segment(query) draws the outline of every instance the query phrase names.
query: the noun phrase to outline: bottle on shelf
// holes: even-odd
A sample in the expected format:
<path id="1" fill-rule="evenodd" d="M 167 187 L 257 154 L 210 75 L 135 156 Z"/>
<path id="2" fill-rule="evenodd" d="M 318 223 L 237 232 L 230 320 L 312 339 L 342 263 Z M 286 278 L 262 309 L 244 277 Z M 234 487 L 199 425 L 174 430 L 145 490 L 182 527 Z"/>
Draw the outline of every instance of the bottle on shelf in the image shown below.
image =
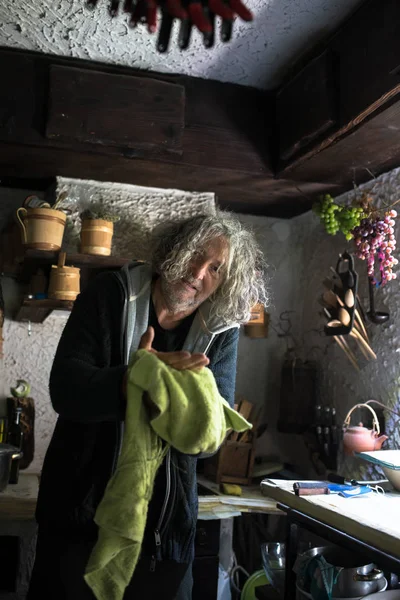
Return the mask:
<path id="1" fill-rule="evenodd" d="M 7 442 L 21 450 L 22 446 L 23 438 L 23 433 L 20 421 L 21 411 L 22 413 L 22 407 L 17 406 L 14 411 L 13 420 L 10 426 L 8 431 Z M 18 483 L 19 475 L 20 458 L 12 459 L 9 481 L 10 484 L 14 484 Z"/>

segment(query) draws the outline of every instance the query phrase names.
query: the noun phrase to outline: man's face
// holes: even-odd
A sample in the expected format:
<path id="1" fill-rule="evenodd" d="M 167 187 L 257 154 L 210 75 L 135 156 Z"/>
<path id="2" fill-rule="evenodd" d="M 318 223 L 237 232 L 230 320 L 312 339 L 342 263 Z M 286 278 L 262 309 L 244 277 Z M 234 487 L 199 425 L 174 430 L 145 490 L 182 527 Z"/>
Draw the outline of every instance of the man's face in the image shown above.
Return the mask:
<path id="1" fill-rule="evenodd" d="M 222 281 L 224 270 L 223 266 L 225 265 L 228 259 L 228 243 L 224 238 L 219 237 L 207 244 L 207 246 L 199 250 L 191 259 L 188 266 L 187 275 L 178 281 L 174 282 L 168 282 L 161 276 L 161 290 L 165 301 L 169 309 L 175 313 L 188 310 L 193 311 L 216 291 Z"/>

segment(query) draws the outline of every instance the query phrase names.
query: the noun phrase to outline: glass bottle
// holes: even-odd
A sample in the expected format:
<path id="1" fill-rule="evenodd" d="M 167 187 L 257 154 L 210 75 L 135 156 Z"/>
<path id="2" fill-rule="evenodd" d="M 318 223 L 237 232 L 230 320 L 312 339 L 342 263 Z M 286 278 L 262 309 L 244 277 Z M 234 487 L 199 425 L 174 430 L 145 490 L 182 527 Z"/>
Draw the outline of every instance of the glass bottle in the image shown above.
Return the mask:
<path id="1" fill-rule="evenodd" d="M 23 433 L 22 428 L 20 423 L 20 419 L 22 408 L 17 406 L 14 411 L 14 416 L 13 421 L 10 426 L 8 432 L 7 442 L 21 450 L 22 446 L 23 438 Z M 12 459 L 9 481 L 10 484 L 14 484 L 18 483 L 19 475 L 19 471 L 20 459 Z"/>

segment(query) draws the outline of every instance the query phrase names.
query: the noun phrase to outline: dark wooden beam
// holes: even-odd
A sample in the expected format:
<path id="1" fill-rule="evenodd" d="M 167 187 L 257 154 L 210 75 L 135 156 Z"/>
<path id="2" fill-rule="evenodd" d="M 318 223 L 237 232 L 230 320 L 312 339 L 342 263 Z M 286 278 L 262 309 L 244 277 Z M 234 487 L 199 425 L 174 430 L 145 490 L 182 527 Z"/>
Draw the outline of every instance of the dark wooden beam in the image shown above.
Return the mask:
<path id="1" fill-rule="evenodd" d="M 181 158 L 163 153 L 163 148 L 153 148 L 152 156 L 163 162 L 236 170 L 252 173 L 272 174 L 268 151 L 268 129 L 271 125 L 268 108 L 273 101 L 271 95 L 252 88 L 184 76 L 173 76 L 105 65 L 29 52 L 1 49 L 0 54 L 0 72 L 3 88 L 8 92 L 0 97 L 0 140 L 15 143 L 25 143 L 42 147 L 77 148 L 83 151 L 135 158 L 144 158 L 149 155 L 139 145 L 115 140 L 108 144 L 104 141 L 99 146 L 76 139 L 48 139 L 45 135 L 49 109 L 49 101 L 54 95 L 53 86 L 49 97 L 50 71 L 56 66 L 73 66 L 92 75 L 97 72 L 99 77 L 113 75 L 135 80 L 139 78 L 168 83 L 171 88 L 184 88 L 186 96 Z M 106 93 L 114 101 L 116 110 L 121 108 L 117 85 L 115 89 L 109 86 Z M 142 115 L 135 115 L 133 103 L 131 119 L 133 123 Z M 81 117 L 84 121 L 90 115 L 82 110 Z"/>

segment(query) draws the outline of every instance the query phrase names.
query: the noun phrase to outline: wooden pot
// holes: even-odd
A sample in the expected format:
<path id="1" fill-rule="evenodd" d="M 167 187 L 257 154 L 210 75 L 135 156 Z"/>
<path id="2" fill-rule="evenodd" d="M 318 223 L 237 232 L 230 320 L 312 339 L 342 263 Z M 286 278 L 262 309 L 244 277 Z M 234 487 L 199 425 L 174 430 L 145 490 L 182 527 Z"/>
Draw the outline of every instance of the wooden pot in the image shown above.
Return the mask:
<path id="1" fill-rule="evenodd" d="M 111 249 L 114 225 L 113 222 L 106 221 L 101 219 L 88 219 L 82 221 L 81 238 L 81 253 L 93 255 L 98 255 L 109 256 L 111 253 Z"/>
<path id="2" fill-rule="evenodd" d="M 80 292 L 80 269 L 72 266 L 65 266 L 65 262 L 66 254 L 63 252 L 59 254 L 58 266 L 52 265 L 48 291 L 48 297 L 52 299 L 74 301 Z"/>
<path id="3" fill-rule="evenodd" d="M 60 250 L 62 243 L 66 220 L 66 214 L 60 211 L 49 208 L 28 208 L 20 207 L 17 211 L 16 215 L 20 225 L 23 245 L 27 248 L 42 250 L 55 251 Z"/>

